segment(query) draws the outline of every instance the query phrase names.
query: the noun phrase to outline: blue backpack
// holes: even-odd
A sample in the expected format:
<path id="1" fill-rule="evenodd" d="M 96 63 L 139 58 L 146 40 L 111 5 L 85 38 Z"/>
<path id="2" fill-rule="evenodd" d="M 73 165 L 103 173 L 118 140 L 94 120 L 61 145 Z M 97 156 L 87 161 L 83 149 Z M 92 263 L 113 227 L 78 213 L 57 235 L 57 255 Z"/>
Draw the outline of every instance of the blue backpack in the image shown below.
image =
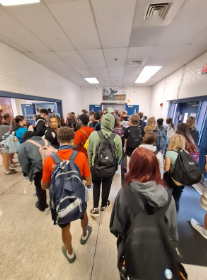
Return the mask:
<path id="1" fill-rule="evenodd" d="M 164 152 L 167 145 L 167 136 L 164 129 L 161 130 L 158 126 L 156 129 L 156 133 L 157 137 L 156 144 L 157 150 L 160 151 Z"/>
<path id="2" fill-rule="evenodd" d="M 50 204 L 52 219 L 54 222 L 54 224 L 68 224 L 73 221 L 82 218 L 85 211 L 86 211 L 85 192 L 85 187 L 82 181 L 80 170 L 78 166 L 74 161 L 78 153 L 77 151 L 73 151 L 68 161 L 62 161 L 56 153 L 51 156 L 56 164 L 56 166 L 53 172 L 52 176 L 49 190 L 50 196 Z"/>

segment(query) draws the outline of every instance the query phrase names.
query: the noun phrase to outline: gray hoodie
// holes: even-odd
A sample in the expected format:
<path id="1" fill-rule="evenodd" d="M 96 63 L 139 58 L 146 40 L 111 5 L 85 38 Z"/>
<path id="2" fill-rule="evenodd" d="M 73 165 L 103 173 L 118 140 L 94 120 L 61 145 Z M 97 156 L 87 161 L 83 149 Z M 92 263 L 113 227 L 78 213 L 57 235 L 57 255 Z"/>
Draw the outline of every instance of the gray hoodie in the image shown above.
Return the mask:
<path id="1" fill-rule="evenodd" d="M 120 258 L 122 253 L 124 249 L 124 237 L 132 222 L 135 217 L 132 212 L 130 208 L 129 204 L 126 198 L 124 189 L 121 188 L 116 198 L 111 216 L 110 226 L 110 230 L 118 239 L 117 243 L 118 245 L 118 259 Z M 168 200 L 168 194 L 166 189 L 161 185 L 157 185 L 154 181 L 150 181 L 145 183 L 134 182 L 129 183 L 129 186 L 134 194 L 134 197 L 138 204 L 144 209 L 144 203 L 143 198 L 138 194 L 141 193 L 145 197 L 150 205 L 158 207 L 162 207 L 167 204 Z M 166 218 L 167 224 L 170 230 L 171 237 L 173 241 L 178 241 L 177 219 L 177 215 L 176 211 L 174 198 L 172 196 L 172 199 L 165 216 Z"/>

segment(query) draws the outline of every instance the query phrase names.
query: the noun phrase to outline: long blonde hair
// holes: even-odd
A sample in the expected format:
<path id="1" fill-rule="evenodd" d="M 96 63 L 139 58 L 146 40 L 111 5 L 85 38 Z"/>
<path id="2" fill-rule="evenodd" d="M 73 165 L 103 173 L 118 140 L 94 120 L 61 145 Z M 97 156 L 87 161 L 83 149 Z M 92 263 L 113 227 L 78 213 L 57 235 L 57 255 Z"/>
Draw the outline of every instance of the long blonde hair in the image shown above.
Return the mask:
<path id="1" fill-rule="evenodd" d="M 182 135 L 176 134 L 175 134 L 171 137 L 168 148 L 169 151 L 174 150 L 174 151 L 180 149 L 185 150 L 185 139 Z"/>
<path id="2" fill-rule="evenodd" d="M 192 130 L 196 127 L 196 119 L 195 118 L 191 116 L 191 117 L 188 118 L 186 122 L 187 126 Z"/>
<path id="3" fill-rule="evenodd" d="M 147 123 L 147 124 L 144 129 L 144 132 L 147 133 L 148 131 L 152 131 L 156 129 L 155 122 L 155 121 L 154 117 L 150 117 L 152 118 L 148 118 Z"/>

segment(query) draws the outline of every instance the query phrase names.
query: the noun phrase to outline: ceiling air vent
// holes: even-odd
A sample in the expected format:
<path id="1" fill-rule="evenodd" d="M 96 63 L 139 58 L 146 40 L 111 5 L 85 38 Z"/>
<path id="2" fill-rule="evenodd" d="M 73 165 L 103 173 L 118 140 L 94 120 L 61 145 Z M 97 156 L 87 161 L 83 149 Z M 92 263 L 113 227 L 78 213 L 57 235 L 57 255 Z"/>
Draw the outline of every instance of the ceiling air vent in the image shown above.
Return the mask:
<path id="1" fill-rule="evenodd" d="M 136 61 L 132 61 L 131 65 L 134 66 L 138 66 L 142 65 L 143 60 L 142 62 L 142 60 L 138 60 Z"/>
<path id="2" fill-rule="evenodd" d="M 172 4 L 173 3 L 159 3 L 157 4 L 150 4 L 147 9 L 146 15 L 145 16 L 145 20 L 146 20 L 154 16 L 158 16 L 162 18 L 164 20 Z"/>

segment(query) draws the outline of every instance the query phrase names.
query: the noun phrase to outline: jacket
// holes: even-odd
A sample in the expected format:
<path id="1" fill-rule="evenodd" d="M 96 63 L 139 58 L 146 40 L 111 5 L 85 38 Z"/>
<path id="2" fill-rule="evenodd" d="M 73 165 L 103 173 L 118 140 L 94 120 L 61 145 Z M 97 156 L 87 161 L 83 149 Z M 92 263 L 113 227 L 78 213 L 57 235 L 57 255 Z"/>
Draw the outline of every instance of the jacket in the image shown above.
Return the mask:
<path id="1" fill-rule="evenodd" d="M 162 180 L 163 178 L 163 154 L 162 156 L 161 152 L 158 152 L 156 156 L 158 160 L 159 166 L 161 177 Z M 143 144 L 138 147 L 140 147 L 148 149 L 154 152 L 158 151 L 157 150 L 157 147 L 152 145 L 144 144 Z"/>
<path id="2" fill-rule="evenodd" d="M 22 172 L 27 173 L 30 181 L 32 182 L 37 172 L 42 171 L 43 167 L 42 160 L 41 156 L 39 152 L 39 148 L 33 144 L 26 141 L 19 146 L 18 151 L 18 156 L 19 162 L 21 166 L 22 170 Z M 32 140 L 43 146 L 44 146 L 44 142 L 40 136 L 32 136 L 34 137 L 30 138 Z M 50 145 L 51 145 L 49 142 L 47 143 Z"/>
<path id="3" fill-rule="evenodd" d="M 2 140 L 2 136 L 9 131 L 10 131 L 10 126 L 6 125 L 0 125 L 0 142 Z"/>
<path id="4" fill-rule="evenodd" d="M 50 127 L 48 127 L 45 133 L 45 139 L 49 141 L 54 148 L 58 149 L 59 147 L 59 143 L 57 139 L 57 133 Z"/>
<path id="5" fill-rule="evenodd" d="M 144 128 L 146 125 L 146 123 L 142 120 L 139 121 L 139 126 L 141 126 L 144 130 Z"/>
<path id="6" fill-rule="evenodd" d="M 97 147 L 100 141 L 100 139 L 98 135 L 98 132 L 95 131 L 91 133 L 89 137 L 89 143 L 87 152 L 88 156 L 89 166 L 94 166 L 94 161 L 96 154 Z M 101 130 L 105 137 L 109 138 L 114 128 L 115 118 L 110 114 L 105 114 L 102 119 L 101 122 Z M 119 163 L 122 157 L 122 142 L 120 136 L 116 135 L 114 139 L 116 154 L 118 157 L 118 161 Z"/>
<path id="7" fill-rule="evenodd" d="M 45 135 L 45 132 L 47 129 L 46 125 L 45 127 L 46 121 L 44 118 L 38 117 L 37 116 L 35 130 L 37 136 L 41 136 L 41 137 Z"/>
<path id="8" fill-rule="evenodd" d="M 196 146 L 198 146 L 199 136 L 199 131 L 195 129 L 191 130 L 193 129 L 189 129 L 191 136 L 192 137 L 194 141 Z"/>
<path id="9" fill-rule="evenodd" d="M 117 242 L 118 252 L 118 259 L 120 259 L 124 249 L 126 233 L 135 217 L 130 210 L 130 206 L 125 195 L 125 191 L 122 187 L 119 191 L 114 204 L 111 216 L 110 225 L 110 231 L 118 238 Z M 157 185 L 154 181 L 150 181 L 145 183 L 135 182 L 131 182 L 128 187 L 130 187 L 134 194 L 135 198 L 144 211 L 144 202 L 139 195 L 140 192 L 147 200 L 150 205 L 158 207 L 162 207 L 166 205 L 168 201 L 168 194 L 166 189 L 161 185 Z M 175 201 L 172 195 L 172 199 L 165 216 L 167 224 L 169 228 L 171 237 L 174 242 L 178 241 L 177 219 L 177 215 L 175 205 Z"/>

